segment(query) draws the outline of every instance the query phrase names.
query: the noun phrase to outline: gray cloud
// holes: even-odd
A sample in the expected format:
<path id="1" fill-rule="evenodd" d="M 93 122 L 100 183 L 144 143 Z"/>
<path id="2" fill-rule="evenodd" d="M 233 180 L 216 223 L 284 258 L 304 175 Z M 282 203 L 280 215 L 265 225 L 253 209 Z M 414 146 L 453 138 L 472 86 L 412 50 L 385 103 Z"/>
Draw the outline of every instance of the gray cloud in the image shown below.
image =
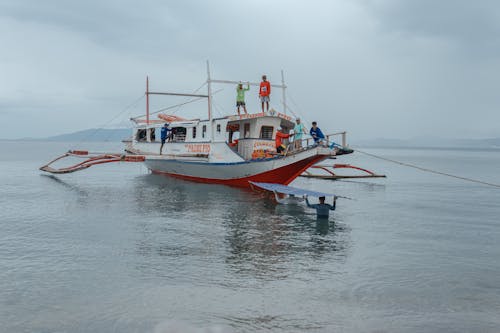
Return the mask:
<path id="1" fill-rule="evenodd" d="M 497 93 L 499 62 L 498 52 L 499 4 L 493 1 L 470 2 L 466 1 L 312 1 L 308 2 L 268 1 L 234 2 L 166 1 L 84 1 L 5 1 L 0 4 L 0 39 L 4 50 L 0 55 L 0 125 L 4 136 L 29 136 L 57 134 L 102 125 L 143 94 L 145 75 L 150 74 L 152 88 L 158 90 L 192 91 L 206 79 L 205 61 L 210 58 L 214 77 L 236 80 L 259 80 L 261 74 L 267 73 L 273 82 L 280 81 L 280 70 L 284 68 L 289 90 L 291 107 L 308 121 L 317 120 L 328 130 L 346 129 L 354 138 L 387 137 L 408 137 L 422 135 L 483 137 L 500 136 L 498 108 L 500 101 Z M 215 96 L 220 114 L 233 112 L 234 87 L 220 86 L 223 90 Z M 28 135 L 9 130 L 9 125 L 17 116 L 38 121 L 25 124 Z M 204 116 L 205 104 L 197 104 L 183 111 L 186 116 Z M 130 115 L 143 113 L 143 102 L 116 121 L 122 124 Z M 249 107 L 255 112 L 259 107 L 254 90 L 248 96 Z M 154 98 L 153 109 L 180 101 Z M 281 95 L 274 91 L 272 103 L 279 110 Z"/>
<path id="2" fill-rule="evenodd" d="M 484 50 L 496 51 L 500 50 L 500 14 L 498 1 L 492 0 L 470 1 L 471 0 L 439 1 L 427 0 L 415 1 L 379 0 L 369 0 L 364 3 L 377 20 L 382 29 L 394 33 L 400 33 L 407 38 L 421 38 L 440 39 L 457 44 L 461 52 L 472 53 L 482 57 L 493 56 Z"/>

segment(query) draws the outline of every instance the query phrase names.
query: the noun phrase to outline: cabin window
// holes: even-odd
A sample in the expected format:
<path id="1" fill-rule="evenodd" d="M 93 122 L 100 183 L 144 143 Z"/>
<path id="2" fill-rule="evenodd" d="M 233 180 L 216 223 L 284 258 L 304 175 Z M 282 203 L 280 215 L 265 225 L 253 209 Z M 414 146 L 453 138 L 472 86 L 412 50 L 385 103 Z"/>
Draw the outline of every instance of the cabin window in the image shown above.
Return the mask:
<path id="1" fill-rule="evenodd" d="M 150 141 L 153 142 L 154 142 L 156 137 L 155 132 L 155 128 L 151 128 L 150 131 Z"/>
<path id="2" fill-rule="evenodd" d="M 221 125 L 219 124 L 217 124 L 217 128 L 216 129 L 219 134 L 221 131 Z"/>
<path id="3" fill-rule="evenodd" d="M 146 129 L 138 129 L 136 135 L 136 141 L 146 141 L 147 138 L 147 134 Z"/>
<path id="4" fill-rule="evenodd" d="M 197 137 L 196 136 L 197 127 L 193 127 L 192 130 L 192 137 L 193 139 Z"/>
<path id="5" fill-rule="evenodd" d="M 250 136 L 250 123 L 245 123 L 244 126 L 244 138 L 249 138 Z"/>
<path id="6" fill-rule="evenodd" d="M 232 144 L 233 142 L 233 140 L 235 140 L 239 139 L 239 124 L 227 124 L 226 129 L 226 130 L 228 133 L 228 143 Z"/>
<path id="7" fill-rule="evenodd" d="M 205 126 L 207 125 L 203 125 L 202 130 L 202 138 L 205 138 L 206 134 L 207 127 Z"/>
<path id="8" fill-rule="evenodd" d="M 185 127 L 174 127 L 172 130 L 173 137 L 173 141 L 176 142 L 184 142 L 186 138 L 186 133 L 187 131 Z"/>
<path id="9" fill-rule="evenodd" d="M 263 126 L 261 127 L 260 138 L 263 139 L 272 139 L 272 136 L 274 128 L 273 126 Z"/>

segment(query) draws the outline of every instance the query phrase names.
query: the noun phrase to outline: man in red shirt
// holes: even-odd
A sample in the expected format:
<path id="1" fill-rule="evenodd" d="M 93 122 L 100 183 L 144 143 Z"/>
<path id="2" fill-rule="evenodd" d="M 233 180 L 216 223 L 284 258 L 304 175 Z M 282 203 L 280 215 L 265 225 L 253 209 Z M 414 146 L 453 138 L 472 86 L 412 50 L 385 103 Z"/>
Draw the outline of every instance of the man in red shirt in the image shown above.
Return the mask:
<path id="1" fill-rule="evenodd" d="M 281 128 L 278 128 L 275 139 L 276 149 L 277 153 L 281 154 L 282 152 L 286 150 L 286 148 L 284 144 L 282 144 L 282 139 L 291 137 L 290 136 L 290 134 L 286 134 L 281 132 Z"/>
<path id="2" fill-rule="evenodd" d="M 264 103 L 266 103 L 267 111 L 269 111 L 269 103 L 270 99 L 271 87 L 270 83 L 267 79 L 266 75 L 263 75 L 262 78 L 263 81 L 260 83 L 259 96 L 261 101 L 262 107 L 262 112 L 264 112 Z"/>

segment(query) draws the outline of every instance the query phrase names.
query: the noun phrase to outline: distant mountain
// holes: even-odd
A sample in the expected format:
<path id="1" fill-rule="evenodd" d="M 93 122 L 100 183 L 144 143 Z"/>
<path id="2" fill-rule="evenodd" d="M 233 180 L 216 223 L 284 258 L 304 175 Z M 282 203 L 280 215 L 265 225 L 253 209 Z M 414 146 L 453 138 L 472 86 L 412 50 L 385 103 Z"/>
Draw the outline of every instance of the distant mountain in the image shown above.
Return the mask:
<path id="1" fill-rule="evenodd" d="M 379 138 L 371 140 L 357 140 L 348 138 L 348 144 L 351 146 L 365 147 L 388 148 L 404 147 L 413 148 L 469 148 L 492 149 L 500 149 L 500 138 L 476 139 L 451 139 L 439 138 L 417 137 L 410 139 L 401 139 Z M 66 142 L 84 141 L 91 142 L 117 142 L 131 137 L 132 129 L 90 129 L 54 136 L 43 138 L 25 138 L 21 140 L 65 141 Z"/>
<path id="2" fill-rule="evenodd" d="M 131 138 L 132 129 L 88 129 L 71 133 L 48 137 L 36 140 L 53 141 L 62 141 L 71 142 L 76 141 L 99 142 L 118 142 L 124 139 Z M 33 140 L 32 138 L 28 138 L 24 140 Z"/>

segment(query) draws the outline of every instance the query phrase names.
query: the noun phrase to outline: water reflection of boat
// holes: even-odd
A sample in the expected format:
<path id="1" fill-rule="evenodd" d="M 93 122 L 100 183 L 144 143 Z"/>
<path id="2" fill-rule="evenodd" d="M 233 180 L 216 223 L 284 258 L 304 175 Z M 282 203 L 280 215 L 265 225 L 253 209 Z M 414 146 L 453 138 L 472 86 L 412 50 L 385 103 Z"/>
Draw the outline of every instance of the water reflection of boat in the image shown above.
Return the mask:
<path id="1" fill-rule="evenodd" d="M 225 267 L 238 274 L 249 275 L 259 279 L 278 278 L 288 275 L 298 257 L 310 257 L 314 259 L 324 256 L 332 256 L 333 260 L 344 260 L 350 245 L 350 233 L 340 220 L 340 228 L 333 219 L 329 221 L 318 221 L 315 215 L 299 210 L 287 211 L 284 206 L 276 206 L 272 200 L 265 200 L 251 191 L 217 185 L 200 184 L 149 174 L 136 178 L 138 215 L 142 215 L 144 210 L 159 218 L 147 221 L 138 221 L 137 225 L 143 238 L 137 241 L 137 250 L 140 255 L 148 258 L 140 264 L 142 269 L 168 275 L 171 269 L 186 269 L 177 265 L 180 257 L 193 257 L 201 266 L 223 257 Z M 169 265 L 158 265 L 158 260 L 165 261 Z M 177 235 L 173 240 L 172 235 Z"/>

